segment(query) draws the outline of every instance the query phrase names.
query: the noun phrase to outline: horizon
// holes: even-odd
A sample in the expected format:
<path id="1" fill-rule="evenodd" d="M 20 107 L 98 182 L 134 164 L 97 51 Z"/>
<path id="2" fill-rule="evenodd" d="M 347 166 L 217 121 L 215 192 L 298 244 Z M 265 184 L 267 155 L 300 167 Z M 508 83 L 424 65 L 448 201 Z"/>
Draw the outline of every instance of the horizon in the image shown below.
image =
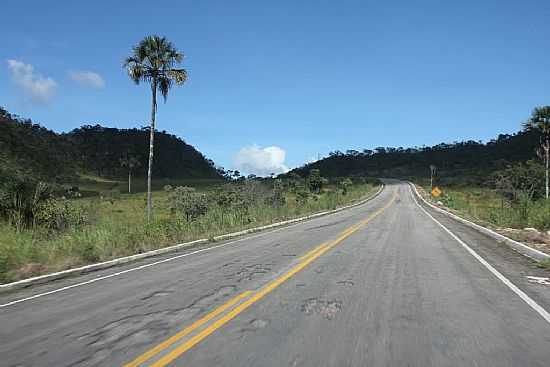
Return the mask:
<path id="1" fill-rule="evenodd" d="M 75 4 L 68 2 L 35 5 L 32 9 L 11 1 L 5 5 L 7 17 L 0 27 L 10 36 L 0 54 L 0 104 L 11 112 L 57 132 L 66 132 L 86 124 L 100 124 L 118 128 L 137 128 L 149 124 L 150 88 L 133 85 L 122 68 L 123 59 L 144 35 L 156 33 L 167 37 L 186 56 L 183 63 L 190 76 L 185 86 L 171 90 L 166 104 L 159 102 L 157 129 L 176 135 L 221 166 L 254 174 L 297 167 L 335 151 L 372 149 L 376 147 L 417 147 L 470 140 L 487 142 L 501 134 L 515 134 L 535 106 L 548 104 L 548 50 L 543 46 L 550 32 L 543 26 L 550 13 L 550 5 L 542 1 L 512 2 L 485 1 L 482 5 L 472 1 L 450 4 L 394 2 L 390 5 L 349 1 L 339 5 L 283 2 L 268 5 L 251 2 L 161 5 L 165 18 L 151 20 L 136 7 L 111 7 L 107 3 Z M 9 14 L 26 14 L 23 19 Z M 177 14 L 185 12 L 183 22 Z M 105 22 L 98 28 L 97 18 Z"/>
<path id="2" fill-rule="evenodd" d="M 299 168 L 329 157 L 330 153 L 340 152 L 346 154 L 346 150 L 353 150 L 361 152 L 366 149 L 370 150 L 374 150 L 377 148 L 388 148 L 417 149 L 419 150 L 426 147 L 433 147 L 442 144 L 452 145 L 470 141 L 485 145 L 492 141 L 495 141 L 501 135 L 506 135 L 513 136 L 525 131 L 525 129 L 520 126 L 516 131 L 509 133 L 496 133 L 494 137 L 485 140 L 477 139 L 470 139 L 466 138 L 461 140 L 447 141 L 442 141 L 430 145 L 398 146 L 379 146 L 367 147 L 359 149 L 352 149 L 340 150 L 336 149 L 328 152 L 324 155 L 319 155 L 317 159 L 305 162 L 293 167 L 289 167 L 287 171 L 281 173 L 289 172 L 296 168 Z M 21 116 L 11 111 L 6 111 L 9 113 L 15 118 L 22 120 L 31 119 L 33 124 L 37 124 L 45 128 L 58 134 L 67 134 L 75 130 L 85 126 L 93 126 L 98 125 L 104 128 L 109 129 L 130 130 L 134 129 L 139 130 L 148 130 L 150 127 L 145 124 L 141 126 L 122 127 L 110 126 L 106 124 L 99 123 L 89 124 L 84 124 L 62 131 L 58 131 L 51 129 L 40 122 L 26 116 Z M 212 159 L 200 150 L 201 149 L 188 141 L 183 137 L 164 129 L 158 129 L 154 130 L 158 133 L 164 133 L 170 135 L 172 135 L 181 140 L 186 144 L 191 146 L 204 155 L 206 159 Z M 213 160 L 217 167 L 234 170 L 233 168 L 223 167 Z M 268 177 L 272 175 L 266 171 L 265 173 L 258 175 Z M 5 106 L 0 106 L 1 109 Z M 253 148 L 254 146 L 246 148 Z"/>

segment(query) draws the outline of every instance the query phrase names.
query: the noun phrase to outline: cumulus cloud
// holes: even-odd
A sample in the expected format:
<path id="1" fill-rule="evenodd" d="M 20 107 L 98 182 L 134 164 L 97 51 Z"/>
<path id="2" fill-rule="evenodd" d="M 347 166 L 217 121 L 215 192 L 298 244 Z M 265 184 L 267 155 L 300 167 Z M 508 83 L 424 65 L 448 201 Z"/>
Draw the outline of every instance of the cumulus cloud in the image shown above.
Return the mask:
<path id="1" fill-rule="evenodd" d="M 57 84 L 51 77 L 44 77 L 35 73 L 33 66 L 17 60 L 11 59 L 7 60 L 9 72 L 10 72 L 12 79 L 15 84 L 32 102 L 43 103 L 47 102 L 54 96 Z"/>
<path id="2" fill-rule="evenodd" d="M 242 148 L 236 155 L 234 161 L 235 167 L 241 171 L 250 174 L 254 174 L 258 176 L 267 176 L 273 173 L 278 174 L 286 172 L 289 170 L 285 163 L 286 154 L 285 150 L 277 146 L 273 146 L 262 148 L 256 145 Z"/>
<path id="3" fill-rule="evenodd" d="M 89 87 L 99 89 L 105 87 L 105 82 L 103 78 L 98 74 L 94 72 L 90 71 L 69 71 L 68 74 L 70 79 L 74 81 L 80 85 L 85 87 Z"/>

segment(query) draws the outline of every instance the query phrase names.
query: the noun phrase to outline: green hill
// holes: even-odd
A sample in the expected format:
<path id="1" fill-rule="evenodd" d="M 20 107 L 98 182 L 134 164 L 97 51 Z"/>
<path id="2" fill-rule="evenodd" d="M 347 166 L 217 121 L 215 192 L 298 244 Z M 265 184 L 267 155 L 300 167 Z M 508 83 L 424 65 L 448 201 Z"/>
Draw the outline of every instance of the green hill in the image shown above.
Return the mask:
<path id="1" fill-rule="evenodd" d="M 431 147 L 411 148 L 393 148 L 379 147 L 373 150 L 366 149 L 362 151 L 350 150 L 344 152 L 331 152 L 328 157 L 293 170 L 289 174 L 293 173 L 304 176 L 312 169 L 319 169 L 324 177 L 342 177 L 352 175 L 401 178 L 424 178 L 429 176 L 429 165 L 437 165 L 439 182 L 443 183 L 484 184 L 490 179 L 491 173 L 502 169 L 515 162 L 523 162 L 536 157 L 535 151 L 539 141 L 539 135 L 533 131 L 521 131 L 512 135 L 500 135 L 496 138 L 486 143 L 471 141 L 457 142 L 449 144 L 443 143 Z"/>
<path id="2" fill-rule="evenodd" d="M 148 159 L 149 139 L 149 128 L 133 129 L 121 129 L 104 127 L 99 125 L 86 125 L 67 133 L 59 134 L 34 123 L 29 119 L 22 119 L 9 113 L 5 109 L 0 109 L 0 174 L 4 180 L 17 176 L 58 183 L 72 182 L 80 175 L 90 175 L 106 178 L 125 178 L 128 170 L 121 166 L 121 159 L 128 156 L 134 157 L 139 163 L 134 172 L 134 177 L 145 176 Z M 160 179 L 222 179 L 222 171 L 216 168 L 213 161 L 206 158 L 192 146 L 186 143 L 180 138 L 165 132 L 155 132 L 155 158 L 153 176 Z"/>

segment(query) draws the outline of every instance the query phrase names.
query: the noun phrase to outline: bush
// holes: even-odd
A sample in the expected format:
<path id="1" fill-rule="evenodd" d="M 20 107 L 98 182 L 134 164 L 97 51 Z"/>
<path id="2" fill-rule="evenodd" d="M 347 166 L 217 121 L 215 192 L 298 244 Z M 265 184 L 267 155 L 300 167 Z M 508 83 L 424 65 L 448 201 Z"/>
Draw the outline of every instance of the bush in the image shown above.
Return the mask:
<path id="1" fill-rule="evenodd" d="M 187 223 L 207 213 L 208 208 L 208 202 L 205 194 L 197 193 L 194 188 L 182 186 L 179 186 L 174 188 L 170 187 L 165 187 L 168 193 L 168 207 L 172 213 L 185 216 Z"/>
<path id="2" fill-rule="evenodd" d="M 19 232 L 26 228 L 31 227 L 35 225 L 35 214 L 39 206 L 43 202 L 48 199 L 51 195 L 49 186 L 42 182 L 27 181 L 23 179 L 14 178 L 10 180 L 0 183 L 0 217 L 1 217 L 16 228 Z"/>
<path id="3" fill-rule="evenodd" d="M 79 226 L 87 222 L 87 218 L 82 208 L 76 206 L 66 199 L 56 199 L 50 198 L 40 203 L 35 210 L 34 218 L 35 224 L 50 230 L 60 231 Z"/>
<path id="4" fill-rule="evenodd" d="M 296 192 L 296 202 L 298 205 L 302 205 L 306 204 L 310 195 L 311 194 L 307 191 L 305 190 L 301 190 Z"/>
<path id="5" fill-rule="evenodd" d="M 324 183 L 326 182 L 321 175 L 321 173 L 319 169 L 311 169 L 309 173 L 308 182 L 309 188 L 311 192 L 315 193 L 319 193 L 321 190 Z"/>
<path id="6" fill-rule="evenodd" d="M 350 178 L 346 178 L 342 180 L 341 180 L 339 184 L 339 186 L 341 190 L 343 195 L 345 195 L 347 194 L 349 189 L 353 184 L 352 180 Z"/>
<path id="7" fill-rule="evenodd" d="M 274 207 L 279 207 L 284 205 L 286 201 L 284 193 L 285 192 L 283 183 L 281 179 L 275 179 L 273 185 L 273 189 L 271 193 L 265 199 L 266 204 L 267 204 Z"/>

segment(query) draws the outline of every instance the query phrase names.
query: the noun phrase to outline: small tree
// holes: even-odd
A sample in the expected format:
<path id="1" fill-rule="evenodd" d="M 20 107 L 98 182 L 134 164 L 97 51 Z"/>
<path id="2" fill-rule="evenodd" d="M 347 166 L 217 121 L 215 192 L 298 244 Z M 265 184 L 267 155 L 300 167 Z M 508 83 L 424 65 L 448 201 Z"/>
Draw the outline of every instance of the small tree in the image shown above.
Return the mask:
<path id="1" fill-rule="evenodd" d="M 350 178 L 346 178 L 342 180 L 341 179 L 340 184 L 339 183 L 343 195 L 347 195 L 349 189 L 353 184 L 352 180 Z"/>
<path id="2" fill-rule="evenodd" d="M 286 201 L 284 193 L 285 192 L 284 185 L 283 181 L 280 179 L 277 179 L 273 180 L 273 189 L 271 193 L 271 194 L 266 197 L 266 203 L 274 207 L 279 207 L 284 205 Z"/>
<path id="3" fill-rule="evenodd" d="M 524 124 L 525 130 L 533 130 L 540 133 L 540 145 L 537 151 L 537 155 L 543 160 L 545 168 L 545 198 L 549 199 L 549 178 L 550 144 L 550 106 L 544 106 L 535 108 L 529 120 Z"/>
<path id="4" fill-rule="evenodd" d="M 540 189 L 544 181 L 544 168 L 540 163 L 533 160 L 530 160 L 524 163 L 518 163 L 511 165 L 504 169 L 496 172 L 494 175 L 494 181 L 496 189 L 504 196 L 514 202 L 517 202 L 526 197 L 531 198 L 541 197 L 543 194 Z"/>
<path id="5" fill-rule="evenodd" d="M 186 219 L 187 223 L 207 213 L 208 208 L 208 202 L 206 197 L 207 196 L 201 193 L 197 193 L 195 189 L 191 187 L 180 186 L 173 188 L 170 186 L 165 186 L 165 189 L 168 193 L 168 206 L 172 213 L 183 215 Z"/>
<path id="6" fill-rule="evenodd" d="M 305 190 L 298 190 L 296 193 L 296 203 L 301 206 L 306 204 L 308 200 L 310 195 L 309 191 Z"/>
<path id="7" fill-rule="evenodd" d="M 316 193 L 320 193 L 324 181 L 322 177 L 319 169 L 312 169 L 309 174 L 308 183 L 310 191 Z"/>
<path id="8" fill-rule="evenodd" d="M 128 155 L 129 154 L 126 155 L 120 159 L 120 165 L 128 169 L 128 193 L 131 193 L 131 185 L 132 173 L 134 169 L 140 167 L 141 165 L 139 159 L 134 156 Z"/>

